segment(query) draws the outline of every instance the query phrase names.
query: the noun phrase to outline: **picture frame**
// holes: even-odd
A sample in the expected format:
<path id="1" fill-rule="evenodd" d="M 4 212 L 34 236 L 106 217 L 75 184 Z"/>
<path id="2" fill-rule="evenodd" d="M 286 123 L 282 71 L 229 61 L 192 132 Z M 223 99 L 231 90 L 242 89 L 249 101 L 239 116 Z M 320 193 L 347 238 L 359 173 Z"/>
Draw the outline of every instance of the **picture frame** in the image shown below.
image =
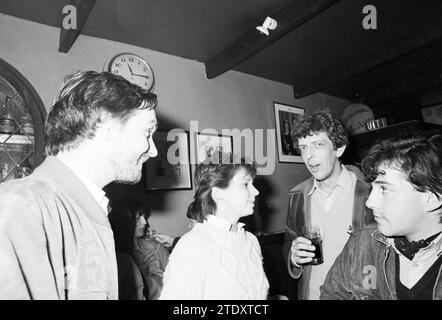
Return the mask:
<path id="1" fill-rule="evenodd" d="M 209 156 L 216 152 L 232 153 L 233 147 L 233 137 L 228 135 L 216 134 L 204 133 L 198 132 L 195 136 L 195 151 L 196 155 L 195 159 L 197 164 L 203 161 Z"/>
<path id="2" fill-rule="evenodd" d="M 295 139 L 293 135 L 293 129 L 299 119 L 304 113 L 304 108 L 297 107 L 277 102 L 274 102 L 275 122 L 277 144 L 279 163 L 303 163 L 303 160 L 299 151 L 294 145 Z"/>
<path id="3" fill-rule="evenodd" d="M 157 157 L 151 158 L 144 164 L 145 168 L 145 186 L 147 190 L 192 190 L 192 173 L 190 161 L 189 133 L 181 129 L 168 130 L 162 129 L 158 129 L 153 136 L 154 142 L 158 151 Z M 168 134 L 170 141 L 168 140 Z"/>

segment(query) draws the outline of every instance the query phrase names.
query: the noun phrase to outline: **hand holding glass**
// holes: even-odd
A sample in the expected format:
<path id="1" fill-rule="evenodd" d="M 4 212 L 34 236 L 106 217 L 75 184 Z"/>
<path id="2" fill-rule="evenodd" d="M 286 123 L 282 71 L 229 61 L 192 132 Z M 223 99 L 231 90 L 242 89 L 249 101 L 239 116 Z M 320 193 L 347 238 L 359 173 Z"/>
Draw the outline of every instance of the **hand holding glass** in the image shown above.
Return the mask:
<path id="1" fill-rule="evenodd" d="M 311 226 L 307 227 L 303 227 L 304 237 L 310 240 L 315 248 L 314 253 L 313 251 L 314 255 L 311 262 L 309 263 L 313 265 L 318 265 L 323 263 L 322 244 L 322 240 L 320 232 L 320 228 L 317 226 Z"/>

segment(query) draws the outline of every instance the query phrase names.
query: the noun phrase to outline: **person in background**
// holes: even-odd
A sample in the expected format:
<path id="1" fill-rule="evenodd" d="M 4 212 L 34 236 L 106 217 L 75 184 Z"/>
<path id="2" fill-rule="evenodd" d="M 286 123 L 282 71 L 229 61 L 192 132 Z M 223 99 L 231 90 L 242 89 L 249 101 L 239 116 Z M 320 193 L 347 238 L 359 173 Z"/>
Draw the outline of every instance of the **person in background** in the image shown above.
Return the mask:
<path id="1" fill-rule="evenodd" d="M 291 189 L 289 195 L 289 209 L 287 214 L 285 240 L 283 254 L 287 261 L 288 271 L 293 278 L 298 279 L 298 299 L 319 299 L 320 293 L 320 288 L 330 267 L 343 248 L 351 232 L 360 228 L 373 221 L 372 212 L 365 207 L 365 201 L 370 189 L 369 184 L 365 182 L 361 172 L 355 166 L 345 166 L 341 164 L 340 159 L 348 143 L 347 136 L 341 123 L 328 109 L 320 109 L 305 115 L 298 120 L 295 134 L 297 146 L 305 163 L 312 177 Z M 311 265 L 315 248 L 305 235 L 304 228 L 308 226 L 317 226 L 321 229 L 322 242 L 323 264 Z"/>
<path id="2" fill-rule="evenodd" d="M 157 95 L 145 91 L 119 76 L 104 72 L 84 71 L 67 76 L 50 110 L 45 126 L 45 142 L 46 160 L 27 178 L 0 183 L 0 299 L 118 299 L 117 265 L 112 231 L 108 219 L 108 200 L 102 188 L 113 181 L 132 184 L 137 183 L 141 177 L 141 169 L 144 162 L 158 154 L 152 138 L 157 126 L 155 111 Z"/>
<path id="3" fill-rule="evenodd" d="M 283 120 L 283 128 L 281 134 L 281 138 L 283 154 L 286 155 L 293 155 L 296 153 L 295 152 L 292 139 L 290 125 L 288 120 Z"/>
<path id="4" fill-rule="evenodd" d="M 236 300 L 253 299 L 266 299 L 269 286 L 263 267 L 261 251 L 257 238 L 250 233 L 244 230 L 244 225 L 237 221 L 242 217 L 252 215 L 256 196 L 260 193 L 253 187 L 253 180 L 256 174 L 255 164 L 248 162 L 244 159 L 236 158 L 230 154 L 215 152 L 212 156 L 198 165 L 195 172 L 195 182 L 196 190 L 193 202 L 188 206 L 187 216 L 195 221 L 193 228 L 181 237 L 171 254 L 164 276 L 164 287 L 159 299 L 193 299 L 197 300 L 228 299 Z"/>
<path id="5" fill-rule="evenodd" d="M 169 252 L 165 245 L 163 245 L 164 239 L 173 243 L 174 241 L 173 237 L 165 234 L 153 234 L 147 222 L 150 211 L 146 205 L 137 199 L 132 198 L 118 201 L 113 207 L 109 217 L 115 237 L 115 246 L 118 255 L 129 255 L 133 260 L 141 273 L 143 288 L 143 294 L 146 299 L 155 300 L 159 297 L 163 284 L 163 274 L 169 259 Z M 132 271 L 126 268 L 125 270 L 120 270 L 121 276 L 126 278 L 130 278 L 131 282 L 122 283 L 120 287 L 120 296 L 134 297 L 129 299 L 140 299 L 139 295 L 135 295 L 132 283 L 137 281 L 138 276 L 136 270 L 131 278 L 128 274 Z M 157 241 L 157 237 L 161 239 L 161 241 Z M 134 287 L 139 288 L 141 286 L 137 285 Z"/>
<path id="6" fill-rule="evenodd" d="M 330 270 L 321 289 L 321 299 L 402 300 L 442 300 L 442 160 L 440 147 L 425 138 L 395 138 L 378 143 L 371 148 L 362 162 L 363 172 L 372 184 L 372 190 L 365 204 L 372 209 L 377 223 L 352 234 L 345 247 Z"/>

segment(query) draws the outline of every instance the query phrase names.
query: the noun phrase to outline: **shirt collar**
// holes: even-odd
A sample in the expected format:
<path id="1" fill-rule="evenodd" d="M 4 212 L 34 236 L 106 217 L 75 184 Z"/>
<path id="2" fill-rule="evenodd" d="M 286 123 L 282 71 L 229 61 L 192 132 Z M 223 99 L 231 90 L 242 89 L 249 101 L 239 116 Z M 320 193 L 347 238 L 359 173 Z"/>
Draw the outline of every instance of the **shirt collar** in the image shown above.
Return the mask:
<path id="1" fill-rule="evenodd" d="M 211 214 L 209 214 L 206 218 L 206 223 L 210 225 L 214 226 L 226 231 L 231 231 L 231 230 L 233 226 L 230 222 L 226 220 Z M 243 223 L 238 222 L 237 224 L 238 228 L 238 231 L 242 229 L 243 228 L 245 224 Z"/>
<path id="2" fill-rule="evenodd" d="M 331 190 L 334 190 L 336 186 L 340 186 L 343 190 L 350 194 L 351 194 L 352 190 L 351 185 L 352 187 L 352 178 L 349 171 L 348 171 L 344 165 L 341 165 L 342 170 L 336 183 L 335 186 L 333 186 Z M 315 190 L 318 189 L 318 191 L 322 192 L 316 179 L 314 179 L 313 185 L 311 189 L 307 195 L 309 196 L 312 195 Z"/>
<path id="3" fill-rule="evenodd" d="M 90 193 L 107 215 L 109 212 L 109 208 L 108 206 L 109 200 L 106 196 L 105 192 L 95 184 L 88 178 L 76 170 L 67 163 L 62 160 L 63 159 L 58 158 L 61 162 L 74 172 Z"/>

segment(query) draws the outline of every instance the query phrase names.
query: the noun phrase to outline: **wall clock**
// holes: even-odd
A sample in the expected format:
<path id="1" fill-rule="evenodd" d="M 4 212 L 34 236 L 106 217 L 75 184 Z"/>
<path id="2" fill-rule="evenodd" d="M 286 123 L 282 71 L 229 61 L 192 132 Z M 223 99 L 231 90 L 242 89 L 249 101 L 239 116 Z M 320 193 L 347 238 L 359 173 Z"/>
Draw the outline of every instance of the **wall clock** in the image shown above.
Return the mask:
<path id="1" fill-rule="evenodd" d="M 154 84 L 154 74 L 152 69 L 150 65 L 143 59 L 137 55 L 130 53 L 123 53 L 115 56 L 110 62 L 108 67 L 108 71 L 114 74 L 122 76 L 130 82 L 139 86 L 146 90 L 150 91 Z"/>

